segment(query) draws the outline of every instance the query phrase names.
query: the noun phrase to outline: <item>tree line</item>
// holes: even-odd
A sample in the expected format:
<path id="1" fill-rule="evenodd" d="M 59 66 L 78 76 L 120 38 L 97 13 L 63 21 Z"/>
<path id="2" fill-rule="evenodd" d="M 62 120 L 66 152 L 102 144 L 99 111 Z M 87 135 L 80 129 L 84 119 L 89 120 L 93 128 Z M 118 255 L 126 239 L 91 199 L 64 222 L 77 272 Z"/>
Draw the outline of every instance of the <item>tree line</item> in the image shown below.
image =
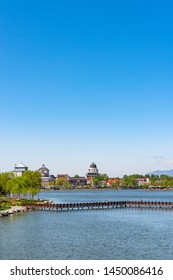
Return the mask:
<path id="1" fill-rule="evenodd" d="M 84 187 L 93 188 L 104 188 L 108 187 L 115 188 L 144 188 L 155 188 L 159 187 L 160 189 L 163 188 L 173 188 L 173 178 L 172 176 L 164 175 L 160 175 L 160 176 L 152 174 L 153 175 L 145 174 L 147 175 L 136 174 L 128 175 L 124 175 L 122 178 L 118 177 L 111 178 L 106 174 L 100 174 L 93 177 L 93 182 Z M 57 182 L 52 182 L 50 183 L 50 187 L 61 188 L 63 185 L 63 188 L 68 189 L 73 188 L 73 186 L 68 182 L 70 181 L 66 178 L 62 179 L 59 179 L 55 181 Z M 143 184 L 141 179 L 140 185 L 138 179 L 141 178 L 148 178 L 148 182 L 144 181 Z M 109 179 L 113 180 L 109 183 Z M 79 175 L 75 175 L 76 177 Z"/>
<path id="2" fill-rule="evenodd" d="M 33 198 L 41 189 L 41 174 L 37 171 L 32 171 L 28 170 L 21 176 L 17 177 L 16 178 L 12 172 L 5 172 L 0 174 L 0 196 L 4 196 L 8 195 L 14 197 L 26 197 Z M 109 184 L 109 187 L 114 188 L 145 188 L 143 189 L 152 188 L 173 188 L 173 177 L 166 175 L 147 175 L 133 174 L 131 175 L 124 175 L 123 178 L 115 177 L 113 182 Z M 106 174 L 101 174 L 94 177 L 92 186 L 88 185 L 86 187 L 90 187 L 99 188 L 108 187 L 108 180 L 111 178 Z M 60 180 L 55 183 L 54 182 L 52 187 L 56 186 L 59 187 L 63 186 L 63 187 L 68 189 L 72 188 L 67 179 L 65 180 Z M 137 178 L 148 178 L 149 181 L 139 185 Z"/>
<path id="3" fill-rule="evenodd" d="M 28 170 L 21 176 L 15 177 L 13 173 L 11 172 L 5 172 L 0 174 L 0 193 L 1 197 L 2 195 L 6 196 L 7 195 L 15 197 L 27 197 L 32 198 L 40 191 L 41 187 L 41 177 L 38 171 L 32 171 Z"/>
<path id="4" fill-rule="evenodd" d="M 173 188 L 173 178 L 172 176 L 164 175 L 160 175 L 160 176 L 152 174 L 152 175 L 147 174 L 145 175 L 137 174 L 134 174 L 130 175 L 124 175 L 123 178 L 115 177 L 117 178 L 111 178 L 115 180 L 115 182 L 110 183 L 110 187 L 117 188 L 147 188 L 151 187 L 156 188 L 156 187 L 163 188 Z M 96 176 L 93 180 L 93 185 L 98 188 L 105 187 L 107 184 L 108 179 L 110 179 L 107 174 L 103 174 Z M 140 183 L 140 186 L 137 179 L 139 179 L 140 178 L 148 178 L 148 182 Z"/>

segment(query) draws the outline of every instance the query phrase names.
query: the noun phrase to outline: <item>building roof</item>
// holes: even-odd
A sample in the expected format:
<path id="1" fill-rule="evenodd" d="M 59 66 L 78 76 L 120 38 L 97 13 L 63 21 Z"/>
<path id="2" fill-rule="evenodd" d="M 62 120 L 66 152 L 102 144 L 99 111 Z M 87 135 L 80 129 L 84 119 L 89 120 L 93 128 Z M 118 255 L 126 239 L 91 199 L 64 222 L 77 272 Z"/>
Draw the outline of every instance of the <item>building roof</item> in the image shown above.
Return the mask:
<path id="1" fill-rule="evenodd" d="M 90 166 L 90 168 L 97 168 L 96 164 L 93 162 L 92 162 Z"/>
<path id="2" fill-rule="evenodd" d="M 108 179 L 107 182 L 109 183 L 113 183 L 121 181 L 120 179 Z"/>
<path id="3" fill-rule="evenodd" d="M 21 164 L 15 165 L 15 168 L 27 168 L 23 163 L 19 163 Z"/>
<path id="4" fill-rule="evenodd" d="M 43 164 L 41 168 L 37 169 L 43 171 L 48 171 L 50 169 L 46 168 L 47 167 Z"/>
<path id="5" fill-rule="evenodd" d="M 67 174 L 57 174 L 57 178 L 59 179 L 66 178 L 66 179 L 71 177 Z"/>
<path id="6" fill-rule="evenodd" d="M 86 177 L 82 176 L 80 177 L 70 177 L 70 181 L 71 179 L 74 180 L 86 180 Z"/>

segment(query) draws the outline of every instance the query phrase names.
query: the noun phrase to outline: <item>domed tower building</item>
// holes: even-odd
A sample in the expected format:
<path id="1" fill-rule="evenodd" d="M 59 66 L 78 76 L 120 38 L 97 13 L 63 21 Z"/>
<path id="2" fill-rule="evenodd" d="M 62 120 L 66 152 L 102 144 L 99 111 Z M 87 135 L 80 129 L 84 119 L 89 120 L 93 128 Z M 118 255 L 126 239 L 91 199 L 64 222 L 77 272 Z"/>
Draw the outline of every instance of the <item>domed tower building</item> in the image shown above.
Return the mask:
<path id="1" fill-rule="evenodd" d="M 97 168 L 97 165 L 93 162 L 94 163 L 91 163 L 90 167 L 89 167 L 87 175 L 86 173 L 87 180 L 87 184 L 91 184 L 92 186 L 93 182 L 93 178 L 99 175 L 99 172 Z"/>
<path id="2" fill-rule="evenodd" d="M 49 169 L 43 164 L 41 168 L 38 169 L 39 172 L 41 176 L 42 184 L 43 189 L 44 187 L 48 187 L 51 182 L 55 182 L 55 178 L 54 176 L 49 174 Z"/>
<path id="3" fill-rule="evenodd" d="M 40 173 L 41 177 L 49 177 L 49 169 L 43 164 L 41 168 L 38 169 L 39 173 Z"/>

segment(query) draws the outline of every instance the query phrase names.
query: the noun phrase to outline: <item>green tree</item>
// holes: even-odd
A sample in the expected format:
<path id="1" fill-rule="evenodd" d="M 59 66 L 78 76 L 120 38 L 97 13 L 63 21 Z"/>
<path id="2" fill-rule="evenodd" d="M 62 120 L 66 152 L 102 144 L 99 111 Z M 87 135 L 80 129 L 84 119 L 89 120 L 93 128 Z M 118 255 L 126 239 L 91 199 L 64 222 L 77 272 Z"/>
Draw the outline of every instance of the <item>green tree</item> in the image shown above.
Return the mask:
<path id="1" fill-rule="evenodd" d="M 98 188 L 103 186 L 107 184 L 108 183 L 106 183 L 109 178 L 107 174 L 102 174 L 95 176 L 93 179 L 93 183 L 95 187 L 99 187 Z"/>
<path id="2" fill-rule="evenodd" d="M 137 180 L 135 179 L 142 178 L 145 176 L 138 174 L 133 174 L 128 176 L 126 175 L 124 175 L 124 177 L 123 186 L 129 188 L 137 188 L 138 186 Z"/>
<path id="3" fill-rule="evenodd" d="M 33 199 L 34 195 L 35 195 L 40 191 L 41 187 L 41 176 L 39 172 L 37 171 L 33 171 L 27 170 L 22 176 L 24 179 L 26 186 L 27 192 Z"/>
<path id="4" fill-rule="evenodd" d="M 69 180 L 66 178 L 62 178 L 64 179 L 60 179 L 56 180 L 56 185 L 60 187 L 70 188 Z"/>
<path id="5" fill-rule="evenodd" d="M 14 176 L 15 175 L 11 172 L 4 172 L 0 174 L 0 195 L 6 195 L 8 192 L 7 185 L 8 181 L 10 181 Z"/>
<path id="6" fill-rule="evenodd" d="M 27 195 L 33 198 L 40 190 L 41 188 L 41 177 L 38 171 L 26 171 L 23 175 L 18 177 L 14 177 L 9 180 L 8 180 L 6 188 L 7 192 L 13 195 L 13 197 L 27 196 Z"/>
<path id="7" fill-rule="evenodd" d="M 13 195 L 13 197 L 20 197 L 20 195 L 22 195 L 26 194 L 27 190 L 26 182 L 25 178 L 22 177 L 24 176 L 19 176 L 21 177 L 14 177 L 10 180 L 7 183 L 7 189 L 9 193 Z"/>
<path id="8" fill-rule="evenodd" d="M 75 176 L 74 174 L 74 178 L 80 178 L 80 176 L 76 174 Z"/>

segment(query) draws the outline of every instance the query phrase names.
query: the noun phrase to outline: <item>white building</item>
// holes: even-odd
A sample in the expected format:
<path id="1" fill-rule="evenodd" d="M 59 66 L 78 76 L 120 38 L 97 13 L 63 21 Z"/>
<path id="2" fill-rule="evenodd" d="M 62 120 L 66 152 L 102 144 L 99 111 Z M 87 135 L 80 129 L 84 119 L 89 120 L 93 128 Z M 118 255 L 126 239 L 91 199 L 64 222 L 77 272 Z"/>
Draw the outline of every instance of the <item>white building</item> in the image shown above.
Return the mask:
<path id="1" fill-rule="evenodd" d="M 21 176 L 24 172 L 28 170 L 28 166 L 27 168 L 23 163 L 19 163 L 21 164 L 15 165 L 15 166 L 13 171 L 12 171 L 16 177 Z"/>
<path id="2" fill-rule="evenodd" d="M 136 181 L 138 186 L 140 186 L 146 183 L 149 183 L 149 178 L 137 178 Z"/>
<path id="3" fill-rule="evenodd" d="M 99 175 L 99 172 L 97 168 L 97 165 L 93 162 L 92 164 L 91 162 L 90 168 L 89 166 L 88 173 L 86 174 L 87 180 L 87 184 L 93 184 L 93 178 Z"/>

